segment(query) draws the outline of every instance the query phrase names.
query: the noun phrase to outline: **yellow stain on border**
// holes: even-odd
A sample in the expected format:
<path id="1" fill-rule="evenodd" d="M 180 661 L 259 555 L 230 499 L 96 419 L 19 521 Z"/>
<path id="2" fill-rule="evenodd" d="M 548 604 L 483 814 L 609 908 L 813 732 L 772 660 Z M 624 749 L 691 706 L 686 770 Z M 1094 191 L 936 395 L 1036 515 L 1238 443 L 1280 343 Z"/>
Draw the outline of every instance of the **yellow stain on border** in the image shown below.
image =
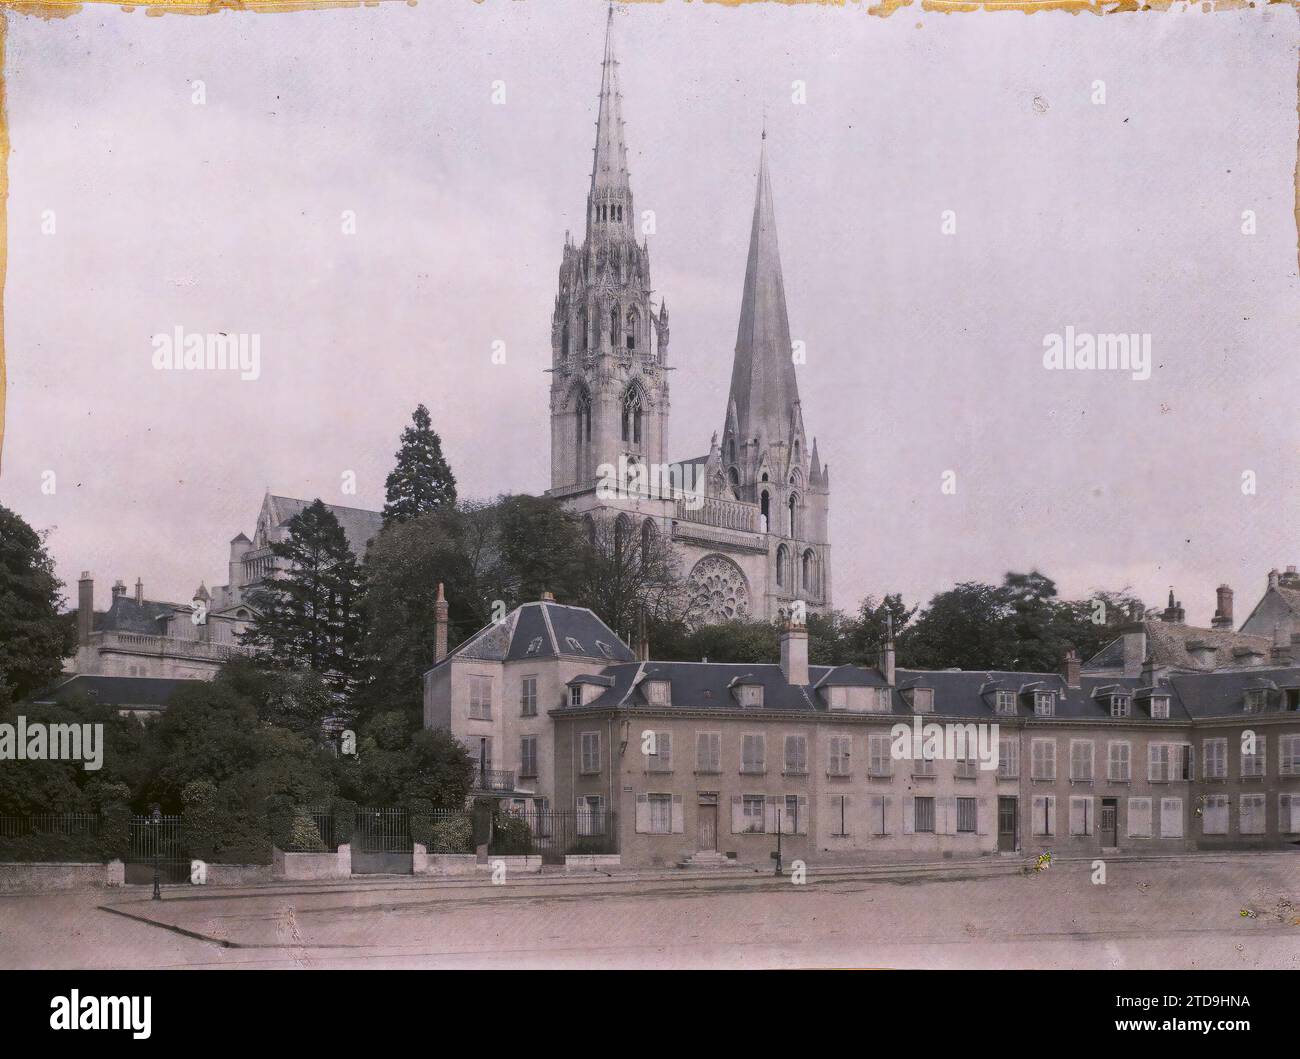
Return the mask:
<path id="1" fill-rule="evenodd" d="M 129 13 L 141 8 L 148 17 L 175 14 L 203 16 L 222 12 L 289 13 L 328 9 L 370 7 L 399 3 L 414 7 L 419 0 L 142 0 L 126 5 L 117 0 L 0 0 L 0 469 L 2 473 L 7 407 L 7 382 L 4 333 L 4 296 L 7 274 L 7 227 L 9 138 L 4 68 L 9 18 L 16 14 L 46 19 L 67 18 L 81 11 L 86 4 L 111 4 Z M 1199 5 L 1204 13 L 1278 5 L 1291 6 L 1300 13 L 1300 0 L 1090 0 L 921 0 L 921 9 L 932 12 L 959 13 L 1002 11 L 1090 13 L 1099 15 L 1143 11 L 1165 11 Z M 915 0 L 880 0 L 874 4 L 865 0 L 702 0 L 709 4 L 732 8 L 755 3 L 778 3 L 786 6 L 855 7 L 874 17 L 887 17 L 902 8 L 910 7 Z M 1300 254 L 1300 129 L 1297 131 L 1297 159 L 1294 178 L 1295 216 Z M 664 4 L 668 0 L 620 0 L 620 4 Z M 1297 114 L 1300 119 L 1300 61 L 1297 67 Z M 471 0 L 478 5 L 486 0 Z"/>

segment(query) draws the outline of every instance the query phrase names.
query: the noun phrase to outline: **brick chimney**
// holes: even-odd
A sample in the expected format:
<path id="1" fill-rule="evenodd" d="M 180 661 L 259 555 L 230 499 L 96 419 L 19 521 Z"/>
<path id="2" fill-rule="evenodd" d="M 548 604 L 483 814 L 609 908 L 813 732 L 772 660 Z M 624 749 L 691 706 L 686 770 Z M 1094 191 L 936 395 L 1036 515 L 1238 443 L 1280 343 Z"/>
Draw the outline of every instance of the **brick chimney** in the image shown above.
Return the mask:
<path id="1" fill-rule="evenodd" d="M 879 658 L 879 668 L 888 686 L 893 687 L 896 682 L 896 655 L 893 632 L 892 613 L 886 612 L 886 632 Z"/>
<path id="2" fill-rule="evenodd" d="M 1123 672 L 1125 676 L 1137 676 L 1147 655 L 1147 638 L 1145 624 L 1138 622 L 1124 627 L 1121 631 Z"/>
<path id="3" fill-rule="evenodd" d="M 1170 588 L 1168 599 L 1168 603 L 1166 608 L 1162 615 L 1162 619 L 1167 623 L 1181 624 L 1185 622 L 1185 612 L 1181 605 L 1181 601 L 1176 601 L 1172 587 Z"/>
<path id="4" fill-rule="evenodd" d="M 809 681 L 808 654 L 808 638 L 806 626 L 788 618 L 783 624 L 780 635 L 780 666 L 787 682 L 792 685 L 807 685 Z"/>
<path id="5" fill-rule="evenodd" d="M 137 605 L 142 606 L 144 601 L 142 580 L 138 576 L 135 586 L 135 594 L 134 598 Z"/>
<path id="6" fill-rule="evenodd" d="M 1290 630 L 1290 622 L 1279 624 L 1275 623 L 1273 641 L 1270 653 L 1270 661 L 1277 665 L 1290 665 L 1292 661 L 1292 638 Z"/>
<path id="7" fill-rule="evenodd" d="M 82 571 L 78 584 L 78 616 L 77 621 L 79 645 L 85 646 L 89 645 L 93 628 L 93 579 L 89 571 Z"/>
<path id="8" fill-rule="evenodd" d="M 650 661 L 650 648 L 645 609 L 641 608 L 638 613 L 638 618 L 634 650 L 634 655 L 638 661 Z"/>
<path id="9" fill-rule="evenodd" d="M 543 591 L 541 595 L 541 602 L 555 602 L 555 597 L 553 593 L 549 591 Z"/>
<path id="10" fill-rule="evenodd" d="M 1077 650 L 1071 645 L 1063 655 L 1061 673 L 1068 687 L 1077 688 L 1081 686 L 1081 661 Z"/>
<path id="11" fill-rule="evenodd" d="M 1211 624 L 1214 629 L 1232 630 L 1234 626 L 1233 605 L 1233 590 L 1226 584 L 1221 584 L 1217 589 L 1217 606 Z"/>
<path id="12" fill-rule="evenodd" d="M 1280 576 L 1279 572 L 1275 567 L 1268 574 L 1268 589 L 1274 589 L 1278 587 Z"/>
<path id="13" fill-rule="evenodd" d="M 111 588 L 111 594 L 114 602 L 120 597 L 124 597 L 127 591 L 125 583 L 120 579 L 115 581 Z"/>
<path id="14" fill-rule="evenodd" d="M 435 631 L 434 660 L 435 664 L 443 660 L 448 652 L 448 626 L 449 606 L 445 599 L 443 583 L 439 582 L 437 586 L 437 595 L 435 603 Z"/>

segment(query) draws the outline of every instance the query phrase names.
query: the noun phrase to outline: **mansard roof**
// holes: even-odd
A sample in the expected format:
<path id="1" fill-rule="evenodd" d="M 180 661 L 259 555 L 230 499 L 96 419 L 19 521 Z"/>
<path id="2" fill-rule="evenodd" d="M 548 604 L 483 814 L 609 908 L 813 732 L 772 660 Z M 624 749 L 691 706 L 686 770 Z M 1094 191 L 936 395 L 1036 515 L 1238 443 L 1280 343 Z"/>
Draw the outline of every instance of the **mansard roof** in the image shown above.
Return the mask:
<path id="1" fill-rule="evenodd" d="M 163 633 L 169 619 L 178 612 L 189 613 L 191 605 L 159 601 L 145 600 L 138 604 L 134 597 L 126 594 L 115 596 L 107 611 L 93 614 L 93 627 L 95 631 L 115 631 L 159 635 Z"/>
<path id="2" fill-rule="evenodd" d="M 1248 648 L 1268 656 L 1272 642 L 1270 637 L 1242 633 L 1229 629 L 1202 628 L 1185 624 L 1144 618 L 1140 623 L 1147 638 L 1147 651 L 1155 665 L 1190 670 L 1204 670 L 1233 664 L 1233 649 Z M 1123 665 L 1123 635 L 1110 642 L 1084 664 L 1084 671 L 1116 668 Z M 1211 665 L 1202 664 L 1191 652 L 1191 646 L 1199 642 L 1215 650 L 1215 659 Z"/>
<path id="3" fill-rule="evenodd" d="M 501 662 L 546 658 L 571 658 L 590 659 L 602 662 L 632 662 L 634 654 L 611 629 L 589 609 L 545 600 L 525 603 L 511 611 L 500 623 L 486 626 L 450 653 L 448 658 L 454 658 Z"/>
<path id="4" fill-rule="evenodd" d="M 163 709 L 176 689 L 195 684 L 194 679 L 182 679 L 92 675 L 75 675 L 32 698 L 37 702 L 68 702 L 87 697 L 98 703 L 122 709 Z"/>

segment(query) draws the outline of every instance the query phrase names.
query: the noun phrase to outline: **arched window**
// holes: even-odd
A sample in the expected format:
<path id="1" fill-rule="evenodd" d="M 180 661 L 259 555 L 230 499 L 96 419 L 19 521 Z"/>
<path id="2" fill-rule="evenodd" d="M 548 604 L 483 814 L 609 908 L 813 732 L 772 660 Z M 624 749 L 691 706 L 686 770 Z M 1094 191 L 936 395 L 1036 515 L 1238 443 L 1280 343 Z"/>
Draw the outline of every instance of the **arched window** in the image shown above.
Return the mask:
<path id="1" fill-rule="evenodd" d="M 567 358 L 570 351 L 570 331 L 567 319 L 562 326 L 562 355 Z"/>
<path id="2" fill-rule="evenodd" d="M 588 544 L 594 546 L 596 538 L 596 528 L 594 520 L 591 515 L 586 515 L 583 520 L 584 526 L 586 533 Z"/>
<path id="3" fill-rule="evenodd" d="M 630 524 L 627 515 L 619 515 L 615 522 L 614 537 L 614 549 L 616 561 L 621 560 Z"/>
<path id="4" fill-rule="evenodd" d="M 657 534 L 657 529 L 652 519 L 647 519 L 642 523 L 641 534 L 641 563 L 644 567 L 650 560 L 654 552 L 654 547 Z"/>
<path id="5" fill-rule="evenodd" d="M 768 532 L 770 508 L 770 497 L 767 490 L 763 490 L 760 497 L 760 532 Z"/>
<path id="6" fill-rule="evenodd" d="M 818 580 L 817 559 L 813 550 L 809 549 L 802 554 L 802 582 L 806 591 L 816 596 L 820 595 Z"/>
<path id="7" fill-rule="evenodd" d="M 785 546 L 783 545 L 778 548 L 776 559 L 776 580 L 778 587 L 785 587 L 787 560 L 787 552 Z"/>
<path id="8" fill-rule="evenodd" d="M 585 443 L 589 443 L 591 439 L 591 400 L 589 392 L 584 388 L 579 391 L 576 403 L 576 439 L 579 449 Z"/>
<path id="9" fill-rule="evenodd" d="M 793 537 L 798 537 L 797 514 L 798 497 L 792 493 L 789 498 L 788 505 L 788 536 Z"/>
<path id="10" fill-rule="evenodd" d="M 618 306 L 614 305 L 610 310 L 610 339 L 611 347 L 616 349 L 619 343 L 620 327 L 620 314 Z"/>
<path id="11" fill-rule="evenodd" d="M 793 444 L 793 462 L 796 467 L 801 466 L 800 457 L 800 442 L 796 439 Z"/>
<path id="12" fill-rule="evenodd" d="M 585 351 L 588 347 L 588 316 L 586 308 L 582 307 L 578 313 L 579 348 Z"/>
<path id="13" fill-rule="evenodd" d="M 736 467 L 732 466 L 729 470 L 728 475 L 730 483 L 734 489 L 739 487 L 739 475 Z"/>
<path id="14" fill-rule="evenodd" d="M 622 412 L 622 428 L 621 435 L 623 441 L 639 445 L 642 440 L 642 404 L 639 390 L 634 386 L 628 388 L 624 396 Z"/>

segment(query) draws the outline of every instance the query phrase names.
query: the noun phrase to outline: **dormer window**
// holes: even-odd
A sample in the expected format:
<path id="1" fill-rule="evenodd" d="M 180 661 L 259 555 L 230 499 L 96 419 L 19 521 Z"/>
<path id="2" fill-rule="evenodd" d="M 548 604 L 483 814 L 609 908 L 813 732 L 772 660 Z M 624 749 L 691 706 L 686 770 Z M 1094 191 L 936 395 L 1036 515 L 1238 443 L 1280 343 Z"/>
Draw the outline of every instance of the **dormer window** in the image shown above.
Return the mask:
<path id="1" fill-rule="evenodd" d="M 570 686 L 569 703 L 572 706 L 581 706 L 583 703 L 583 685 L 577 684 Z"/>
<path id="2" fill-rule="evenodd" d="M 1123 694 L 1112 694 L 1110 697 L 1110 715 L 1115 718 L 1126 717 L 1130 716 L 1131 710 L 1131 696 Z"/>
<path id="3" fill-rule="evenodd" d="M 1267 704 L 1267 690 L 1262 688 L 1256 688 L 1246 690 L 1244 701 L 1244 713 L 1263 713 Z"/>
<path id="4" fill-rule="evenodd" d="M 933 688 L 912 688 L 903 693 L 915 713 L 932 713 L 934 708 L 933 701 Z"/>
<path id="5" fill-rule="evenodd" d="M 527 648 L 526 655 L 535 655 L 539 653 L 542 645 L 542 637 L 538 636 L 531 639 Z"/>
<path id="6" fill-rule="evenodd" d="M 763 704 L 763 686 L 754 684 L 746 684 L 739 687 L 739 692 L 740 702 L 742 706 L 751 707 L 761 707 Z"/>
<path id="7" fill-rule="evenodd" d="M 604 657 L 612 659 L 613 657 L 613 653 L 611 647 L 603 641 L 597 640 L 595 644 Z"/>
<path id="8" fill-rule="evenodd" d="M 566 637 L 565 639 L 568 646 L 573 653 L 584 654 L 585 650 L 581 642 L 572 636 Z"/>
<path id="9" fill-rule="evenodd" d="M 875 712 L 889 713 L 892 706 L 891 693 L 889 688 L 875 688 L 876 695 Z"/>
<path id="10" fill-rule="evenodd" d="M 1035 691 L 1034 696 L 1034 712 L 1036 716 L 1045 717 L 1054 716 L 1056 696 L 1054 692 L 1046 691 Z"/>
<path id="11" fill-rule="evenodd" d="M 669 681 L 663 680 L 650 680 L 645 683 L 644 689 L 647 702 L 653 705 L 670 705 L 670 692 L 671 686 Z"/>
<path id="12" fill-rule="evenodd" d="M 1170 699 L 1168 696 L 1153 696 L 1150 701 L 1151 717 L 1155 719 L 1169 719 Z"/>
<path id="13" fill-rule="evenodd" d="M 1014 715 L 1016 712 L 1016 695 L 1014 691 L 1006 690 L 998 690 L 996 693 L 995 704 L 995 712 L 1002 715 Z"/>

